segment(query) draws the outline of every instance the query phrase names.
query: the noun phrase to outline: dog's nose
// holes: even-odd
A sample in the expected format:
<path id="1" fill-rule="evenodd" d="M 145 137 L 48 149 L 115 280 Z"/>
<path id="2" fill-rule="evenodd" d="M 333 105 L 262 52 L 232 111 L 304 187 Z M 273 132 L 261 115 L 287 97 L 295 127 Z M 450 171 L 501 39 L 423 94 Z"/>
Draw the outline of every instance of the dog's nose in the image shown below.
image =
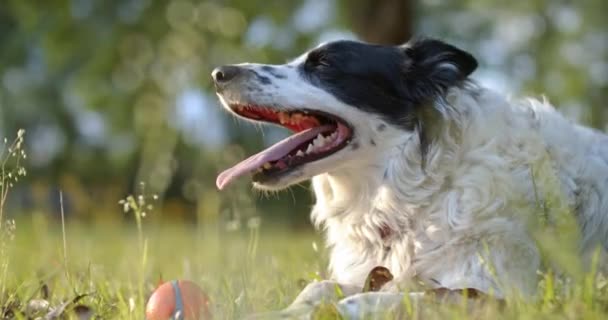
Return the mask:
<path id="1" fill-rule="evenodd" d="M 224 66 L 221 66 L 214 69 L 211 74 L 213 79 L 214 80 L 216 84 L 223 84 L 228 82 L 234 78 L 241 72 L 241 68 L 236 66 L 228 65 Z"/>

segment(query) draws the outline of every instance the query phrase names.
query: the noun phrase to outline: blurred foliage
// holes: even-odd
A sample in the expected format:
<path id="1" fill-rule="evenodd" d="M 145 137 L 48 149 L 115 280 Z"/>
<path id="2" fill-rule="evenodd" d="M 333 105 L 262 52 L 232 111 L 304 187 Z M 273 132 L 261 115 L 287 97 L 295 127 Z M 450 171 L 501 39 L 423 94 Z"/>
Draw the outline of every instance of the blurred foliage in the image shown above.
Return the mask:
<path id="1" fill-rule="evenodd" d="M 478 56 L 482 67 L 474 76 L 486 84 L 507 92 L 545 94 L 569 115 L 603 129 L 608 115 L 604 107 L 608 94 L 608 24 L 605 18 L 608 4 L 605 0 L 563 1 L 537 0 L 510 2 L 479 0 L 366 1 L 330 0 L 285 1 L 277 0 L 190 1 L 186 0 L 72 0 L 40 1 L 4 0 L 0 8 L 0 133 L 7 137 L 22 127 L 28 131 L 28 183 L 22 187 L 14 204 L 21 209 L 57 212 L 58 189 L 64 190 L 67 212 L 85 219 L 115 219 L 121 211 L 116 202 L 145 182 L 148 191 L 161 196 L 163 215 L 206 221 L 221 219 L 235 223 L 261 214 L 273 218 L 289 218 L 297 225 L 306 220 L 311 198 L 306 188 L 297 187 L 269 200 L 252 194 L 246 180 L 219 195 L 213 183 L 217 172 L 284 135 L 282 130 L 267 128 L 263 136 L 251 125 L 236 122 L 221 110 L 211 88 L 209 73 L 215 66 L 242 61 L 281 63 L 321 41 L 356 36 L 347 30 L 358 30 L 366 39 L 393 43 L 411 33 L 436 36 L 455 42 Z M 394 5 L 394 10 L 408 10 L 401 15 L 391 15 L 392 23 L 382 21 Z"/>
<path id="2" fill-rule="evenodd" d="M 482 63 L 482 68 L 475 77 L 491 83 L 498 88 L 517 95 L 526 94 L 535 96 L 544 95 L 558 108 L 568 115 L 577 120 L 603 130 L 607 128 L 606 98 L 608 98 L 608 24 L 606 17 L 608 2 L 600 0 L 566 1 L 540 0 L 507 2 L 482 0 L 452 1 L 447 4 L 437 0 L 425 0 L 420 7 L 418 30 L 426 33 L 444 35 L 475 53 Z"/>

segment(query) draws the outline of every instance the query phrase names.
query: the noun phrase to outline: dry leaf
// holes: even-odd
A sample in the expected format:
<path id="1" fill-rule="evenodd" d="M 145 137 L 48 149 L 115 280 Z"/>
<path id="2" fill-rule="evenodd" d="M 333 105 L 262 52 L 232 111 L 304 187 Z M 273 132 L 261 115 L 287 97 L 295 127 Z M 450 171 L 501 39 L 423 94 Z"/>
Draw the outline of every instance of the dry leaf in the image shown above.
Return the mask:
<path id="1" fill-rule="evenodd" d="M 70 301 L 68 301 L 53 309 L 45 315 L 44 320 L 52 320 L 60 318 L 64 313 L 67 310 L 73 305 L 85 297 L 89 295 L 87 294 L 82 294 L 75 297 L 75 298 Z"/>
<path id="2" fill-rule="evenodd" d="M 15 316 L 15 314 L 18 314 L 21 307 L 21 303 L 19 299 L 16 297 L 6 297 L 6 303 L 0 307 L 0 318 L 3 319 L 13 319 Z"/>
<path id="3" fill-rule="evenodd" d="M 392 280 L 393 276 L 390 271 L 386 268 L 382 266 L 377 266 L 372 269 L 369 274 L 365 282 L 364 287 L 362 292 L 379 291 L 384 285 Z"/>
<path id="4" fill-rule="evenodd" d="M 41 282 L 40 292 L 42 300 L 43 299 L 48 300 L 50 297 L 50 290 L 47 284 L 43 282 Z"/>
<path id="5" fill-rule="evenodd" d="M 72 313 L 76 315 L 78 320 L 87 320 L 92 319 L 94 314 L 93 309 L 85 305 L 77 305 L 72 309 Z"/>
<path id="6" fill-rule="evenodd" d="M 34 318 L 41 315 L 46 314 L 50 306 L 50 304 L 47 300 L 43 299 L 31 299 L 27 304 L 25 311 L 26 316 L 30 318 Z"/>

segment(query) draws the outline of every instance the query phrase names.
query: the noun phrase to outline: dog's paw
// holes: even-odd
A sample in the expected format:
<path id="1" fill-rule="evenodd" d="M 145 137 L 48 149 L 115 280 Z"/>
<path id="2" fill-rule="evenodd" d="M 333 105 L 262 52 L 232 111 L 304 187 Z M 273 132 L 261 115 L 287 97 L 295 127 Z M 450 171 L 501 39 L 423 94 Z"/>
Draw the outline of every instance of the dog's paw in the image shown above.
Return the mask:
<path id="1" fill-rule="evenodd" d="M 415 304 L 423 296 L 416 293 L 410 293 L 407 297 L 402 293 L 380 292 L 364 292 L 348 297 L 340 301 L 337 306 L 340 313 L 344 318 L 349 319 L 387 318 L 399 318 L 407 312 L 408 306 Z"/>
<path id="2" fill-rule="evenodd" d="M 275 311 L 256 314 L 247 317 L 242 320 L 308 320 L 312 319 L 312 315 L 315 310 L 315 307 L 306 305 L 299 306 L 292 307 L 279 311 Z"/>
<path id="3" fill-rule="evenodd" d="M 309 283 L 305 288 L 304 288 L 288 309 L 293 307 L 298 308 L 302 306 L 311 306 L 313 307 L 323 302 L 336 302 L 345 297 L 361 291 L 360 287 L 348 285 L 341 285 L 334 281 L 326 280 Z"/>

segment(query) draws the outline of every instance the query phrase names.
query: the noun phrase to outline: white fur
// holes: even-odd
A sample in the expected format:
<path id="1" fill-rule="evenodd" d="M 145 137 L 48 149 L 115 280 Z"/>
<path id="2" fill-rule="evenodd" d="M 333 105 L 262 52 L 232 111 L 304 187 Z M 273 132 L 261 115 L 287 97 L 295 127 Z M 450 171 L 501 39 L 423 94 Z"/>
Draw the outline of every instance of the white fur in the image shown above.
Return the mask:
<path id="1" fill-rule="evenodd" d="M 281 188 L 311 177 L 316 201 L 312 214 L 313 223 L 326 232 L 327 244 L 331 250 L 330 267 L 332 278 L 342 285 L 361 286 L 370 270 L 376 266 L 386 266 L 396 277 L 389 289 L 395 290 L 418 280 L 431 287 L 472 288 L 501 297 L 511 292 L 533 294 L 536 287 L 536 273 L 540 263 L 539 250 L 533 234 L 542 213 L 537 204 L 550 201 L 561 210 L 547 210 L 550 220 L 559 220 L 563 208 L 574 216 L 580 227 L 582 250 L 608 245 L 608 137 L 600 132 L 571 123 L 545 101 L 530 100 L 512 101 L 494 92 L 471 85 L 450 89 L 446 98 L 436 101 L 433 106 L 441 116 L 439 133 L 434 138 L 423 166 L 417 134 L 390 125 L 378 117 L 344 104 L 326 92 L 303 81 L 294 69 L 287 66 L 278 66 L 278 71 L 288 78 L 283 81 L 275 81 L 275 86 L 259 86 L 266 95 L 239 96 L 237 100 L 289 109 L 314 108 L 338 115 L 353 125 L 355 135 L 349 147 L 329 157 L 304 166 L 293 174 L 262 188 L 271 189 Z M 381 230 L 389 228 L 390 232 L 384 239 Z M 259 65 L 244 65 L 257 70 Z"/>
<path id="2" fill-rule="evenodd" d="M 590 248 L 599 241 L 603 245 L 607 244 L 608 197 L 608 138 L 603 134 L 572 124 L 556 112 L 549 104 L 536 101 L 511 102 L 488 90 L 453 89 L 439 108 L 445 112 L 446 119 L 443 131 L 431 148 L 425 170 L 422 169 L 418 141 L 413 135 L 389 148 L 379 150 L 384 156 L 357 170 L 340 170 L 313 177 L 313 184 L 317 202 L 313 211 L 313 221 L 326 229 L 328 244 L 331 248 L 331 268 L 333 276 L 341 283 L 362 283 L 370 269 L 379 265 L 385 266 L 396 275 L 397 282 L 406 282 L 416 276 L 430 285 L 451 288 L 472 288 L 501 295 L 513 288 L 530 295 L 536 287 L 535 273 L 539 265 L 538 250 L 528 231 L 540 210 L 534 210 L 535 194 L 532 168 L 547 161 L 556 172 L 559 186 L 541 186 L 537 180 L 536 189 L 560 188 L 561 194 L 570 206 L 578 205 L 577 217 L 582 227 L 582 248 Z M 386 225 L 395 232 L 387 239 L 382 240 L 378 231 Z"/>

